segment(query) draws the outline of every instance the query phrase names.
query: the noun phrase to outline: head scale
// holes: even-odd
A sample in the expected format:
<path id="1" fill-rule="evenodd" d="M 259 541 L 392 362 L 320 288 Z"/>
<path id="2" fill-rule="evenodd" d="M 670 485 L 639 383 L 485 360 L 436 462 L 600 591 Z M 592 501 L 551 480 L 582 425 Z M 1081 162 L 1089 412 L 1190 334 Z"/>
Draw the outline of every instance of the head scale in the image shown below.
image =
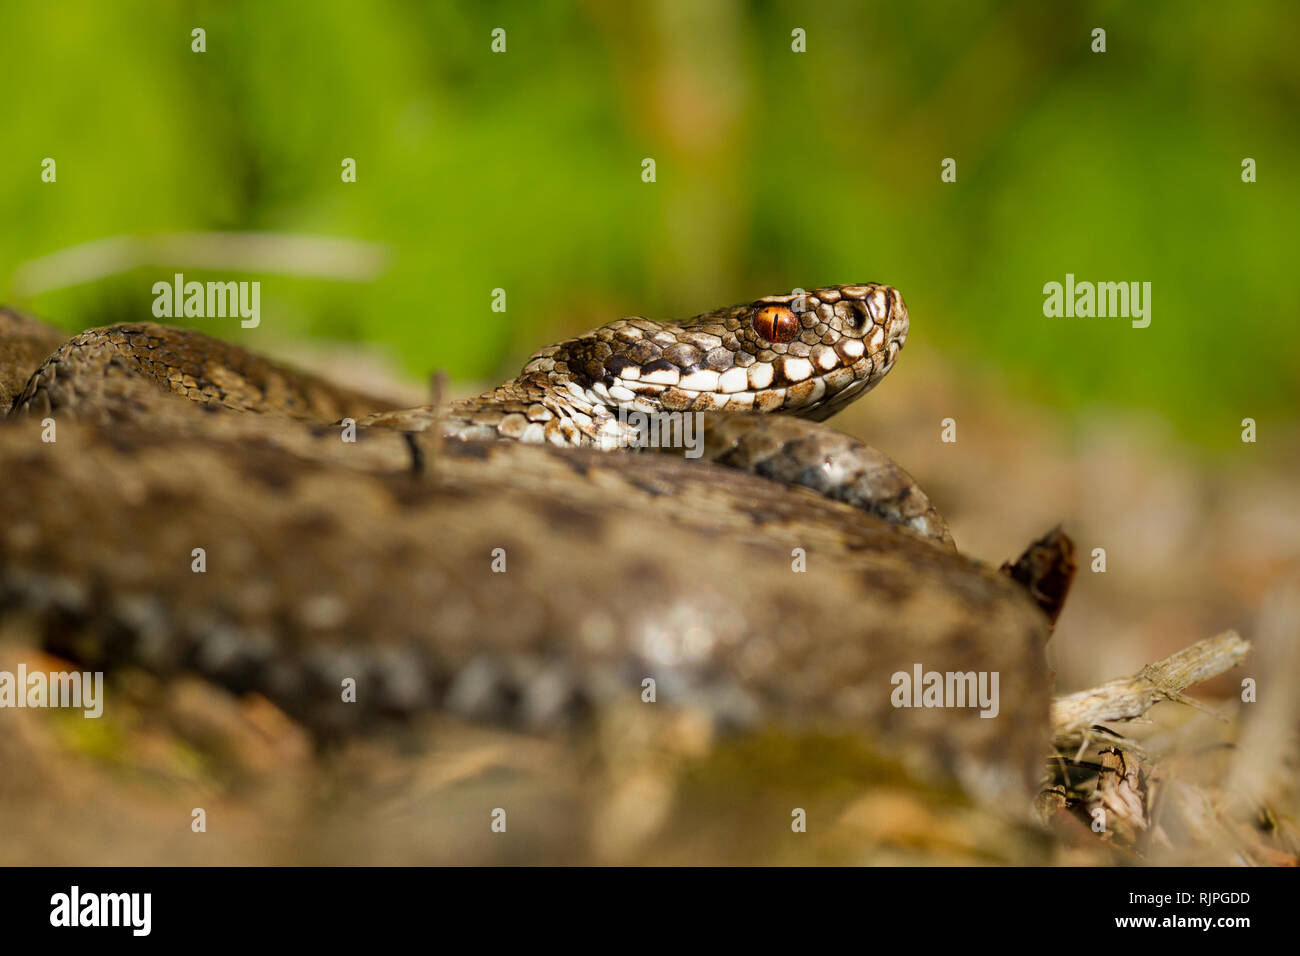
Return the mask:
<path id="1" fill-rule="evenodd" d="M 765 297 L 753 302 L 702 314 L 682 323 L 666 323 L 637 317 L 622 319 L 537 354 L 526 370 L 543 370 L 584 391 L 591 401 L 611 406 L 624 405 L 647 411 L 721 410 L 775 412 L 822 420 L 869 390 L 892 368 L 907 337 L 909 318 L 902 296 L 889 286 L 869 283 L 833 286 Z"/>

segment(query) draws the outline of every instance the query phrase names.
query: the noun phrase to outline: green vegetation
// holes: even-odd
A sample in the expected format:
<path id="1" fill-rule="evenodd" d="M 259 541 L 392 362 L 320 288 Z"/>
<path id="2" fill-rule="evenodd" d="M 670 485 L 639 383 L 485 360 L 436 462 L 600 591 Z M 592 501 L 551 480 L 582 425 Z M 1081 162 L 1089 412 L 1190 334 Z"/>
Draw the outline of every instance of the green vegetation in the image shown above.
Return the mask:
<path id="1" fill-rule="evenodd" d="M 509 375 L 533 347 L 628 312 L 678 316 L 786 288 L 875 278 L 902 288 L 914 315 L 912 346 L 993 365 L 1026 394 L 1069 410 L 1092 402 L 1153 409 L 1206 447 L 1235 442 L 1241 417 L 1294 419 L 1300 393 L 1295 269 L 1300 72 L 1293 65 L 1298 7 L 1288 2 L 937 3 L 421 3 L 414 0 L 184 3 L 9 0 L 0 12 L 0 53 L 6 68 L 5 148 L 0 151 L 0 296 L 72 328 L 150 315 L 152 283 L 175 272 L 167 263 L 28 297 L 14 278 L 20 264 L 101 237 L 233 229 L 335 236 L 385 243 L 389 268 L 369 283 L 248 273 L 263 282 L 260 329 L 217 318 L 193 323 L 256 348 L 267 338 L 306 335 L 387 343 L 414 375 L 439 365 L 462 379 Z M 1045 319 L 1042 286 L 1070 272 L 1082 280 L 1152 282 L 1152 326 L 1138 331 L 1122 319 Z M 1107 29 L 1107 53 L 1090 52 L 1092 28 Z M 792 28 L 807 30 L 807 54 L 791 53 Z M 1241 182 L 1243 157 L 1258 161 L 1258 183 Z M 507 30 L 507 53 L 490 52 L 492 28 Z M 342 158 L 357 159 L 357 183 L 340 181 Z M 944 157 L 957 159 L 957 183 L 939 181 Z M 490 311 L 491 290 L 507 289 L 508 312 Z M 642 158 L 657 160 L 657 182 L 641 182 Z M 57 183 L 41 182 L 43 158 L 57 160 Z M 206 53 L 190 52 L 193 28 L 206 29 Z"/>

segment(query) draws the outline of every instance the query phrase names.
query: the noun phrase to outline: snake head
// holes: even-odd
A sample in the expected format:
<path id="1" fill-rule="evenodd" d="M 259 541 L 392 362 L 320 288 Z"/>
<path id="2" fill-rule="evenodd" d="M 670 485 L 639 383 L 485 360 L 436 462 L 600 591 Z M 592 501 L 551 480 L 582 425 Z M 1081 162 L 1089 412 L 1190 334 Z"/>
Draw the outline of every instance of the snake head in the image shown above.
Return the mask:
<path id="1" fill-rule="evenodd" d="M 908 334 L 908 313 L 900 293 L 888 286 L 872 283 L 834 286 L 761 298 L 753 302 L 705 313 L 680 324 L 630 316 L 535 354 L 525 370 L 593 405 L 633 407 L 646 411 L 706 411 L 711 410 L 780 412 L 821 421 L 867 391 L 891 369 Z"/>
<path id="2" fill-rule="evenodd" d="M 892 287 L 876 283 L 831 286 L 803 292 L 764 297 L 747 307 L 748 328 L 743 325 L 736 331 L 744 352 L 755 357 L 757 365 L 772 368 L 772 381 L 766 384 L 767 391 L 782 390 L 782 401 L 755 399 L 759 411 L 777 411 L 817 420 L 825 419 L 851 401 L 866 393 L 892 368 L 905 341 L 910 323 L 903 297 Z"/>

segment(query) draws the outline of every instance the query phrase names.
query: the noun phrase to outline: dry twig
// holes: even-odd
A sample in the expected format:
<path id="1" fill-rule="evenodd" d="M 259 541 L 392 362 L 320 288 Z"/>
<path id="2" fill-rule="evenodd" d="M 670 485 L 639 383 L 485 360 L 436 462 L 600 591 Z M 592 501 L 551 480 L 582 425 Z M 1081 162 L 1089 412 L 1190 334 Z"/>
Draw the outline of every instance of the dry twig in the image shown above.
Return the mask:
<path id="1" fill-rule="evenodd" d="M 1233 631 L 1226 631 L 1146 666 L 1135 675 L 1114 680 L 1095 688 L 1055 699 L 1052 706 L 1052 727 L 1056 737 L 1082 732 L 1098 723 L 1129 720 L 1141 717 L 1159 700 L 1172 700 L 1200 707 L 1182 693 L 1189 686 L 1202 682 L 1239 664 L 1251 649 L 1251 644 Z"/>

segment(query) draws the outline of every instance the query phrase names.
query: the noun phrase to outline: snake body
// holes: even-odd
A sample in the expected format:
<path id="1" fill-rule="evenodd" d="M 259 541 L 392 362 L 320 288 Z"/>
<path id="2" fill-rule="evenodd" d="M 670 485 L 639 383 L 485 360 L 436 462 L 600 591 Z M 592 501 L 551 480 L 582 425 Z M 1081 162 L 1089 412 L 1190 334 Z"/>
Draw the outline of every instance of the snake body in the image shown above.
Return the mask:
<path id="1" fill-rule="evenodd" d="M 137 664 L 163 674 L 192 669 L 237 691 L 258 690 L 311 726 L 330 734 L 433 709 L 544 730 L 639 695 L 647 676 L 658 681 L 660 702 L 700 710 L 721 726 L 787 725 L 869 730 L 879 743 L 987 794 L 1024 793 L 1033 776 L 1046 721 L 1047 689 L 1042 651 L 1050 622 L 1016 581 L 955 553 L 941 519 L 912 480 L 883 455 L 816 422 L 872 387 L 893 366 L 907 333 L 907 310 L 896 291 L 873 283 L 769 297 L 676 325 L 629 318 L 536 353 L 518 378 L 478 397 L 441 408 L 396 409 L 194 333 L 145 323 L 84 332 L 61 347 L 31 375 L 0 435 L 0 512 L 8 518 L 0 547 L 0 615 L 29 619 L 51 649 L 94 665 Z M 1001 713 L 988 721 L 969 711 L 899 710 L 890 703 L 890 677 L 919 663 L 946 671 L 998 671 L 1002 681 Z M 611 453 L 629 410 L 705 413 L 705 461 Z M 58 421 L 58 441 L 39 442 L 33 420 Z M 340 442 L 338 419 L 358 420 L 357 442 Z M 358 701 L 340 704 L 339 683 L 357 680 Z M 423 447 L 424 473 L 410 469 L 410 448 Z M 204 574 L 191 569 L 194 548 L 208 555 Z"/>

